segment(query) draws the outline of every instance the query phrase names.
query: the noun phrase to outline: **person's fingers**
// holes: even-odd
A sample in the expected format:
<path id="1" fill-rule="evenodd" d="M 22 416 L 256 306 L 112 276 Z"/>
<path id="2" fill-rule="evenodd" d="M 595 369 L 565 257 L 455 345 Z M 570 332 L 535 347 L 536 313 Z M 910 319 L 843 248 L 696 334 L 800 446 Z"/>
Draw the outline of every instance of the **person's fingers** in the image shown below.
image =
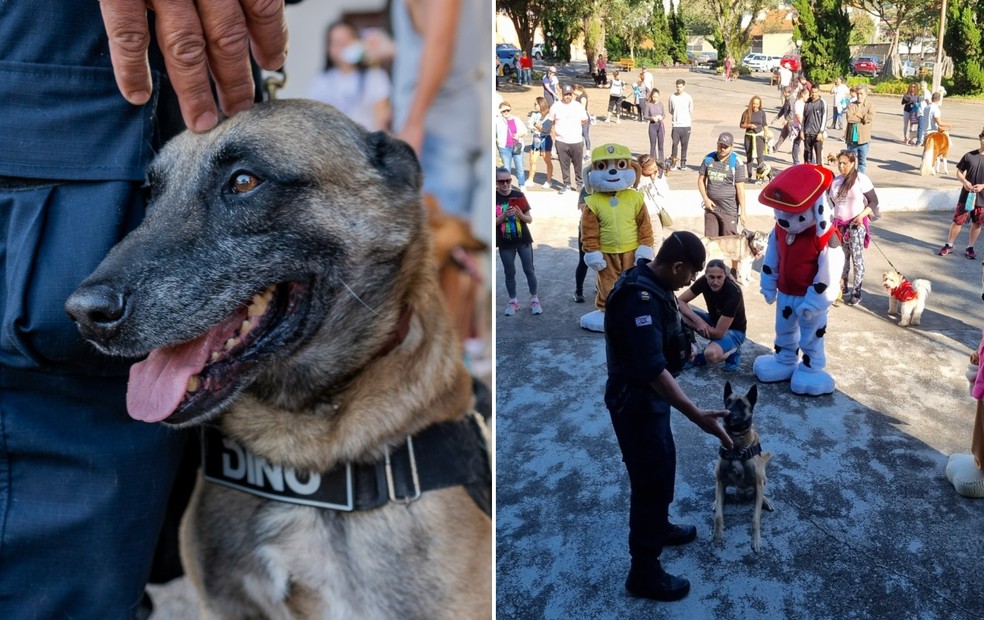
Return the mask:
<path id="1" fill-rule="evenodd" d="M 284 0 L 240 0 L 251 39 L 253 56 L 261 68 L 272 71 L 282 68 L 286 60 L 287 50 L 287 25 L 284 10 Z"/>
<path id="2" fill-rule="evenodd" d="M 221 109 L 229 115 L 251 107 L 254 99 L 255 90 L 249 58 L 250 37 L 243 11 L 238 0 L 211 0 L 198 3 L 198 10 L 205 37 L 208 66 L 213 77 Z"/>
<path id="3" fill-rule="evenodd" d="M 108 39 L 111 59 L 118 88 L 126 100 L 135 105 L 142 105 L 149 101 L 152 91 L 152 80 L 147 55 L 147 51 L 151 40 L 146 13 L 146 6 L 144 0 L 103 0 L 99 4 Z"/>
<path id="4" fill-rule="evenodd" d="M 207 131 L 216 125 L 218 118 L 209 80 L 205 37 L 201 21 L 194 3 L 190 0 L 156 0 L 154 6 L 158 44 L 163 54 L 170 81 L 178 97 L 183 119 L 189 128 L 197 132 Z"/>

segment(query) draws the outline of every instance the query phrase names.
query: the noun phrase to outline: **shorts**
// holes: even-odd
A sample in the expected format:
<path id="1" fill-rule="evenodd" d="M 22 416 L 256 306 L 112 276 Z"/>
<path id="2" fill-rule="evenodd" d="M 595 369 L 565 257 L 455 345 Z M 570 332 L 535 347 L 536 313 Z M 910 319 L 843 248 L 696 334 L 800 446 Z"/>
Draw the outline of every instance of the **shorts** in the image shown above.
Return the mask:
<path id="1" fill-rule="evenodd" d="M 981 226 L 984 222 L 984 207 L 977 206 L 971 211 L 966 211 L 962 202 L 959 202 L 956 206 L 952 220 L 953 223 L 961 226 L 967 222 L 969 218 L 974 225 Z"/>
<path id="2" fill-rule="evenodd" d="M 716 211 L 704 211 L 704 229 L 706 237 L 711 237 L 730 236 L 738 234 L 738 216 Z"/>
<path id="3" fill-rule="evenodd" d="M 539 148 L 531 149 L 548 155 L 552 152 L 553 144 L 553 138 L 548 135 L 540 137 Z"/>
<path id="4" fill-rule="evenodd" d="M 746 333 L 739 330 L 729 329 L 721 339 L 710 340 L 710 342 L 718 344 L 724 353 L 732 351 L 738 351 L 746 339 Z M 711 325 L 711 317 L 706 311 L 692 307 L 692 310 L 707 323 Z"/>

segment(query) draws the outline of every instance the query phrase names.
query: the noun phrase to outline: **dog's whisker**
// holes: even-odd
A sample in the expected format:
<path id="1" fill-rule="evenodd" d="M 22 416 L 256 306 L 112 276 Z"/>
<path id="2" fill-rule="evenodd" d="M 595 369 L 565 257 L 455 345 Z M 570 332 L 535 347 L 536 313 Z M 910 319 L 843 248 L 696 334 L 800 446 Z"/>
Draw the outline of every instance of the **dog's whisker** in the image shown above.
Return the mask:
<path id="1" fill-rule="evenodd" d="M 345 287 L 352 296 L 356 300 L 377 317 L 381 317 L 380 313 L 368 305 L 346 282 L 342 281 L 343 286 Z"/>

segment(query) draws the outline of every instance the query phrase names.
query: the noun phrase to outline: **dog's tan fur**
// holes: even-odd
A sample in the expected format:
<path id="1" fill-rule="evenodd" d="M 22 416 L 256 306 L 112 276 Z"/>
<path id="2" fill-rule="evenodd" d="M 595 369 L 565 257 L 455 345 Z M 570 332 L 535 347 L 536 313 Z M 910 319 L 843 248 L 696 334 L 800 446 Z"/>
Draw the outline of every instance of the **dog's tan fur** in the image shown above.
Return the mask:
<path id="1" fill-rule="evenodd" d="M 948 169 L 947 160 L 950 143 L 949 137 L 947 132 L 941 130 L 936 132 L 930 133 L 925 136 L 923 152 L 920 169 L 920 175 L 925 176 L 931 175 L 935 176 L 939 173 L 948 174 Z"/>
<path id="2" fill-rule="evenodd" d="M 724 523 L 723 508 L 727 487 L 734 487 L 738 493 L 754 498 L 754 510 L 752 524 L 752 550 L 758 552 L 761 547 L 761 512 L 763 507 L 767 510 L 772 511 L 771 503 L 765 495 L 766 475 L 766 465 L 772 453 L 764 452 L 744 460 L 729 460 L 719 456 L 715 470 L 716 487 L 714 539 L 719 542 L 723 542 Z M 757 386 L 753 386 L 744 396 L 731 392 L 731 385 L 729 381 L 725 387 L 725 406 L 734 414 L 751 417 L 757 395 Z M 753 424 L 747 431 L 739 433 L 728 431 L 736 449 L 741 450 L 759 443 L 760 437 Z"/>
<path id="3" fill-rule="evenodd" d="M 768 244 L 768 234 L 756 231 L 746 231 L 741 234 L 714 238 L 700 237 L 705 249 L 707 261 L 717 258 L 725 261 L 726 265 L 738 262 L 737 279 L 738 284 L 743 286 L 751 280 L 752 266 L 755 260 L 764 255 Z"/>

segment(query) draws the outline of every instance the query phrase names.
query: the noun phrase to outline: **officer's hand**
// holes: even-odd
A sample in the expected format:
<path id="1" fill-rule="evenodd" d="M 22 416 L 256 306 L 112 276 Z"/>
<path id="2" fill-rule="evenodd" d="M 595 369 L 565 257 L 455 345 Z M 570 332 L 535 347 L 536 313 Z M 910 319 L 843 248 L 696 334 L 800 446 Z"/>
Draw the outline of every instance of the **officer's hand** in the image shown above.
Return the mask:
<path id="1" fill-rule="evenodd" d="M 723 419 L 729 415 L 729 410 L 701 410 L 698 416 L 694 421 L 703 431 L 720 439 L 723 446 L 729 449 L 734 447 L 733 441 L 727 433 L 718 419 Z"/>
<path id="2" fill-rule="evenodd" d="M 222 111 L 230 115 L 253 106 L 254 89 L 249 57 L 250 48 L 258 64 L 264 69 L 275 70 L 284 66 L 287 48 L 287 30 L 283 3 L 260 0 L 215 0 L 207 2 L 188 0 L 151 1 L 141 0 L 101 0 L 99 4 L 109 40 L 110 53 L 118 87 L 125 98 L 134 105 L 143 105 L 151 99 L 152 84 L 147 51 L 151 40 L 147 16 L 148 9 L 155 11 L 157 40 L 162 51 L 169 78 L 177 95 L 185 124 L 195 132 L 207 131 L 217 124 L 218 118 L 208 74 L 213 78 Z"/>
<path id="3" fill-rule="evenodd" d="M 607 264 L 601 251 L 586 252 L 584 256 L 584 261 L 587 266 L 599 272 L 607 267 Z"/>

